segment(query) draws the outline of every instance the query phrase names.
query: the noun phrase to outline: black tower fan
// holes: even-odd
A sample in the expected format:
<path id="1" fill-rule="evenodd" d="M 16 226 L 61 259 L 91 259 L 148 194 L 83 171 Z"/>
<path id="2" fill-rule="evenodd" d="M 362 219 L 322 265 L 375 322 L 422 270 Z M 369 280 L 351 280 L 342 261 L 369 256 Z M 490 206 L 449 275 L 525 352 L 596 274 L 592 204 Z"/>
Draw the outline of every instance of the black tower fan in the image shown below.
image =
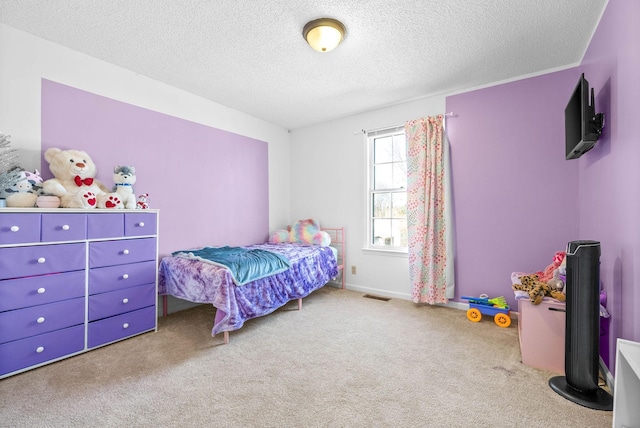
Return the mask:
<path id="1" fill-rule="evenodd" d="M 549 383 L 552 389 L 569 400 L 589 408 L 600 410 L 613 410 L 613 397 L 598 386 L 599 372 L 599 272 L 600 242 L 583 240 L 568 242 L 566 254 L 566 320 L 565 343 L 565 376 L 557 376 L 550 379 Z"/>

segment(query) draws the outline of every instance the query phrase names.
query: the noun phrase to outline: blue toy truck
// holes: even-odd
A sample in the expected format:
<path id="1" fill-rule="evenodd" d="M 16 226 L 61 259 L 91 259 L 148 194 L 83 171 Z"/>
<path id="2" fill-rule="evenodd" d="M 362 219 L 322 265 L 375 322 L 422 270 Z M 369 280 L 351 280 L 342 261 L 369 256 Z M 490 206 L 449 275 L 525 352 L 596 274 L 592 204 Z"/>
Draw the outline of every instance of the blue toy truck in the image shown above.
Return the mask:
<path id="1" fill-rule="evenodd" d="M 473 322 L 479 322 L 482 318 L 482 314 L 492 316 L 494 316 L 494 322 L 499 326 L 505 328 L 509 327 L 511 324 L 510 312 L 509 307 L 504 297 L 490 298 L 484 296 L 478 297 L 462 296 L 461 298 L 469 301 L 469 308 L 467 312 L 467 318 Z"/>

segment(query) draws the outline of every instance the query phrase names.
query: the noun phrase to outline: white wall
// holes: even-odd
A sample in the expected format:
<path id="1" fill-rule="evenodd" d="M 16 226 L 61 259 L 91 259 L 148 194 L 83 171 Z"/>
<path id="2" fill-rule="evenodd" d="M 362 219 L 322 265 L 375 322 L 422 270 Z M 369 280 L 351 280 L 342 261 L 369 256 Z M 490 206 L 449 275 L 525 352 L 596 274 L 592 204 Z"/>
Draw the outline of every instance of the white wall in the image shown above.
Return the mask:
<path id="1" fill-rule="evenodd" d="M 285 129 L 121 68 L 33 36 L 0 23 L 0 132 L 11 134 L 12 147 L 19 149 L 21 165 L 27 169 L 40 168 L 40 79 L 44 78 L 124 102 L 261 140 L 269 142 L 269 226 L 271 231 L 303 218 L 318 218 L 325 226 L 345 226 L 347 233 L 347 286 L 352 289 L 406 299 L 410 298 L 407 258 L 367 253 L 362 250 L 365 230 L 366 146 L 362 131 L 400 124 L 422 116 L 444 113 L 445 96 L 423 99 L 289 132 Z M 357 275 L 350 275 L 350 266 L 357 266 Z"/>
<path id="2" fill-rule="evenodd" d="M 11 135 L 12 147 L 19 150 L 21 166 L 27 169 L 41 169 L 40 130 L 40 113 L 41 77 L 100 95 L 166 114 L 264 141 L 269 144 L 269 225 L 271 230 L 289 222 L 290 137 L 286 129 L 229 108 L 105 62 L 33 36 L 0 23 L 0 132 Z"/>
<path id="3" fill-rule="evenodd" d="M 346 282 L 349 289 L 396 298 L 410 299 L 411 289 L 409 282 L 407 257 L 373 252 L 364 250 L 366 228 L 366 138 L 362 131 L 403 124 L 407 121 L 421 117 L 445 113 L 445 96 L 422 99 L 292 131 L 291 136 L 291 220 L 314 218 L 320 221 L 321 226 L 344 226 L 347 240 L 346 257 Z M 356 275 L 351 275 L 351 266 L 356 266 Z"/>

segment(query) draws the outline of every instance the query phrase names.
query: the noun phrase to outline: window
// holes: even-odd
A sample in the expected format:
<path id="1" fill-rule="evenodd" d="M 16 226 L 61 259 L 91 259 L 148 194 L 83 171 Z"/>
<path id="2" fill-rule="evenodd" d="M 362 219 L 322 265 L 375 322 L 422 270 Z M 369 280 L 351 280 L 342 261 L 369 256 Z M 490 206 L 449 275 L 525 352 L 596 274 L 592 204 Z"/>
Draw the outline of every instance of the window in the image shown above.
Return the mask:
<path id="1" fill-rule="evenodd" d="M 406 214 L 407 210 L 406 183 L 407 185 L 406 148 L 404 126 L 367 133 L 368 155 L 368 209 L 367 248 L 374 249 L 397 251 L 407 251 L 408 242 Z"/>

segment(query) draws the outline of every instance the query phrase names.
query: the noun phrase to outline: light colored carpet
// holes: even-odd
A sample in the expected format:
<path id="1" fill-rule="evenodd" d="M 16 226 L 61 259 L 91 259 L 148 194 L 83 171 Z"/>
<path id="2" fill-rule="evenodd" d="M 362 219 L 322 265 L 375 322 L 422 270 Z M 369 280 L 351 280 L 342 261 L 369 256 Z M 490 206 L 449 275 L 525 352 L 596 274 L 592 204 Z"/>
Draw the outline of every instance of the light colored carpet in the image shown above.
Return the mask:
<path id="1" fill-rule="evenodd" d="M 564 399 L 548 387 L 548 379 L 555 374 L 521 365 L 516 323 L 506 329 L 496 326 L 490 318 L 474 324 L 467 320 L 464 311 L 442 307 L 420 306 L 404 300 L 379 301 L 365 298 L 360 293 L 325 287 L 306 298 L 300 313 L 295 302 L 265 317 L 249 321 L 241 330 L 232 333 L 230 345 L 222 345 L 222 336 L 209 337 L 215 310 L 208 304 L 160 318 L 158 330 L 24 373 L 0 381 L 0 427 L 192 427 L 209 426 L 238 427 L 611 427 L 613 413 L 588 409 Z"/>

